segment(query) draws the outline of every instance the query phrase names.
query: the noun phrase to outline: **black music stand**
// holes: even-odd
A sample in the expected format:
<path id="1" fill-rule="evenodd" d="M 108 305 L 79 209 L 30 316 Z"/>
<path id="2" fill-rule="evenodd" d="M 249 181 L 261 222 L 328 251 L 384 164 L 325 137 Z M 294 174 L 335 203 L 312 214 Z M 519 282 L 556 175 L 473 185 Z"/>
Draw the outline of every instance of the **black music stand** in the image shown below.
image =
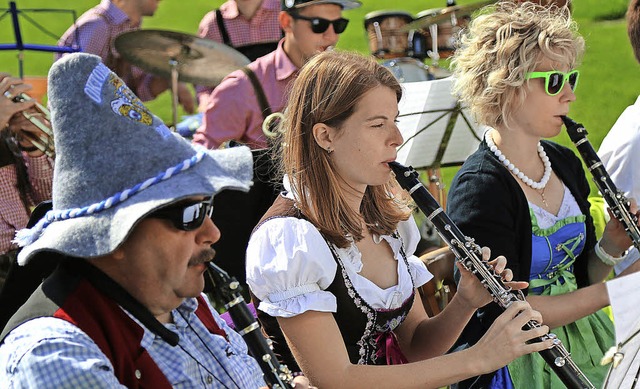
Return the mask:
<path id="1" fill-rule="evenodd" d="M 23 42 L 22 33 L 21 33 L 19 16 L 29 22 L 41 31 L 57 40 L 59 38 L 43 27 L 28 15 L 30 13 L 70 13 L 73 19 L 71 23 L 75 23 L 76 17 L 75 10 L 53 9 L 18 9 L 14 1 L 9 1 L 9 9 L 0 9 L 0 21 L 9 14 L 11 17 L 15 40 L 16 43 L 0 44 L 0 50 L 18 50 L 19 72 L 19 77 L 22 78 L 24 77 L 23 63 L 24 59 L 23 51 L 28 50 L 34 51 L 51 52 L 68 53 L 80 51 L 80 47 L 61 47 L 48 45 L 34 44 L 28 44 Z"/>
<path id="2" fill-rule="evenodd" d="M 468 109 L 461 106 L 457 99 L 452 93 L 452 77 L 437 80 L 403 83 L 403 97 L 399 104 L 398 126 L 405 141 L 398 149 L 397 161 L 418 170 L 424 169 L 428 183 L 428 189 L 444 210 L 446 207 L 446 196 L 440 174 L 440 167 L 459 166 L 477 149 L 483 130 L 473 121 L 469 119 L 470 115 Z M 418 214 L 416 221 L 419 225 L 422 239 L 417 252 L 426 251 L 434 247 L 441 247 L 444 243 L 429 220 Z"/>
<path id="3" fill-rule="evenodd" d="M 452 93 L 452 77 L 428 81 L 406 83 L 402 84 L 404 92 L 399 108 L 398 126 L 404 138 L 404 143 L 399 147 L 397 160 L 401 163 L 412 166 L 416 169 L 437 169 L 444 167 L 461 165 L 478 147 L 484 128 L 471 119 L 468 108 L 462 107 L 457 99 Z"/>

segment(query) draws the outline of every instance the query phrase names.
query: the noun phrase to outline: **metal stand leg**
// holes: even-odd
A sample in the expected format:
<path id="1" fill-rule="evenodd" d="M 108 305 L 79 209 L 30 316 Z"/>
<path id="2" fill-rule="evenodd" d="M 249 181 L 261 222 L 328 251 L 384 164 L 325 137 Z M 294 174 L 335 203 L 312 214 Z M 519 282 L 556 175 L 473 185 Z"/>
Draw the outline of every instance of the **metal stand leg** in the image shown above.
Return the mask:
<path id="1" fill-rule="evenodd" d="M 175 59 L 170 59 L 169 63 L 171 67 L 171 87 L 172 109 L 172 121 L 171 130 L 175 131 L 177 123 L 177 116 L 178 94 L 178 71 L 177 67 L 178 63 Z"/>

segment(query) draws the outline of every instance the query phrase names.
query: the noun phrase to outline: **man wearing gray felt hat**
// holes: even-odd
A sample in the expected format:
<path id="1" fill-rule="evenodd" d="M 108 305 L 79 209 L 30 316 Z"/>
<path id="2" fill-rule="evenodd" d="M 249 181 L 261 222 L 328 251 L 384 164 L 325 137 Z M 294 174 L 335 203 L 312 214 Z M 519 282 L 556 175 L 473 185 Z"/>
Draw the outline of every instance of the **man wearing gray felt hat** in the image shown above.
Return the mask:
<path id="1" fill-rule="evenodd" d="M 53 183 L 53 207 L 34 227 L 17 232 L 16 242 L 23 247 L 17 261 L 23 266 L 36 257 L 38 261 L 57 260 L 60 264 L 10 320 L 0 338 L 0 382 L 18 387 L 171 387 L 179 385 L 196 387 L 207 381 L 212 386 L 253 388 L 265 385 L 258 363 L 249 356 L 244 339 L 226 325 L 202 294 L 206 264 L 216 255 L 211 246 L 221 235 L 210 217 L 213 196 L 222 189 L 229 188 L 247 191 L 251 183 L 252 171 L 251 152 L 245 147 L 212 151 L 197 148 L 172 132 L 150 112 L 117 76 L 102 64 L 97 56 L 77 53 L 56 61 L 49 74 L 49 96 L 57 154 Z"/>

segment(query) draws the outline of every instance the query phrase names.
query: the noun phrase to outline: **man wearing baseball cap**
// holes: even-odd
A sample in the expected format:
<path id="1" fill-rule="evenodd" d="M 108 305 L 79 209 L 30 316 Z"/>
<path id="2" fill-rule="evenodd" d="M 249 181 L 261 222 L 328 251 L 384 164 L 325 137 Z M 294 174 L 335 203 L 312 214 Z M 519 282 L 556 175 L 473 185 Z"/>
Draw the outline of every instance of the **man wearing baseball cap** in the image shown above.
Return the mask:
<path id="1" fill-rule="evenodd" d="M 214 195 L 224 188 L 247 191 L 251 183 L 252 165 L 250 150 L 245 147 L 213 151 L 195 147 L 170 130 L 146 108 L 127 86 L 94 55 L 75 53 L 55 62 L 49 73 L 49 97 L 57 154 L 53 183 L 53 207 L 31 228 L 18 231 L 15 241 L 22 247 L 17 261 L 22 266 L 34 261 L 55 261 L 59 264 L 10 320 L 0 336 L 0 382 L 11 387 L 139 388 L 206 387 L 254 388 L 264 386 L 263 375 L 256 361 L 249 355 L 245 341 L 225 324 L 202 293 L 207 264 L 216 254 L 210 246 L 220 238 L 220 232 L 210 217 Z"/>
<path id="2" fill-rule="evenodd" d="M 202 124 L 194 134 L 193 142 L 211 148 L 218 148 L 226 142 L 233 141 L 247 145 L 255 151 L 254 184 L 249 193 L 236 193 L 222 192 L 217 199 L 221 205 L 214 210 L 214 219 L 220 222 L 219 227 L 222 232 L 222 239 L 214 246 L 219 253 L 220 265 L 244 284 L 245 278 L 245 252 L 251 231 L 272 203 L 280 189 L 270 174 L 271 166 L 267 151 L 269 131 L 263 131 L 263 122 L 268 115 L 282 111 L 286 102 L 286 93 L 290 84 L 296 77 L 299 69 L 312 56 L 335 46 L 341 33 L 346 29 L 349 21 L 342 16 L 343 11 L 357 8 L 362 4 L 358 1 L 346 0 L 282 0 L 279 22 L 284 34 L 275 51 L 259 58 L 243 69 L 232 73 L 208 96 L 202 97 L 209 100 L 200 105 L 206 107 Z"/>

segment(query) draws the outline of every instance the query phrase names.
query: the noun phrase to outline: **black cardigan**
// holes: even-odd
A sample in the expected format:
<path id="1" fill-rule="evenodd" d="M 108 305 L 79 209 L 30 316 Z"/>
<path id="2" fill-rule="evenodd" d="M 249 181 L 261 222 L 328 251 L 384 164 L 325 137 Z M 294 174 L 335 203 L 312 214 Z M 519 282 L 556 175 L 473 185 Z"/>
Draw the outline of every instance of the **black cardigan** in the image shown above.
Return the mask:
<path id="1" fill-rule="evenodd" d="M 477 150 L 465 162 L 454 178 L 448 196 L 447 213 L 465 235 L 474 239 L 481 246 L 488 246 L 491 250 L 491 258 L 501 255 L 507 257 L 508 266 L 513 272 L 514 280 L 529 281 L 532 251 L 532 229 L 528 202 L 516 179 L 503 165 L 488 148 L 487 144 L 483 141 Z M 585 250 L 575 259 L 574 270 L 578 287 L 589 286 L 587 263 L 588 254 L 596 244 L 596 237 L 588 199 L 590 188 L 580 161 L 570 149 L 548 141 L 541 141 L 554 171 L 572 193 L 586 219 L 586 235 Z M 458 346 L 463 348 L 476 343 L 502 311 L 494 302 L 479 310 L 467 326 L 458 342 Z M 472 387 L 479 388 L 490 381 L 494 374 L 488 374 L 477 380 L 468 380 L 458 386 L 460 388 Z M 474 385 L 469 384 L 476 381 Z"/>

